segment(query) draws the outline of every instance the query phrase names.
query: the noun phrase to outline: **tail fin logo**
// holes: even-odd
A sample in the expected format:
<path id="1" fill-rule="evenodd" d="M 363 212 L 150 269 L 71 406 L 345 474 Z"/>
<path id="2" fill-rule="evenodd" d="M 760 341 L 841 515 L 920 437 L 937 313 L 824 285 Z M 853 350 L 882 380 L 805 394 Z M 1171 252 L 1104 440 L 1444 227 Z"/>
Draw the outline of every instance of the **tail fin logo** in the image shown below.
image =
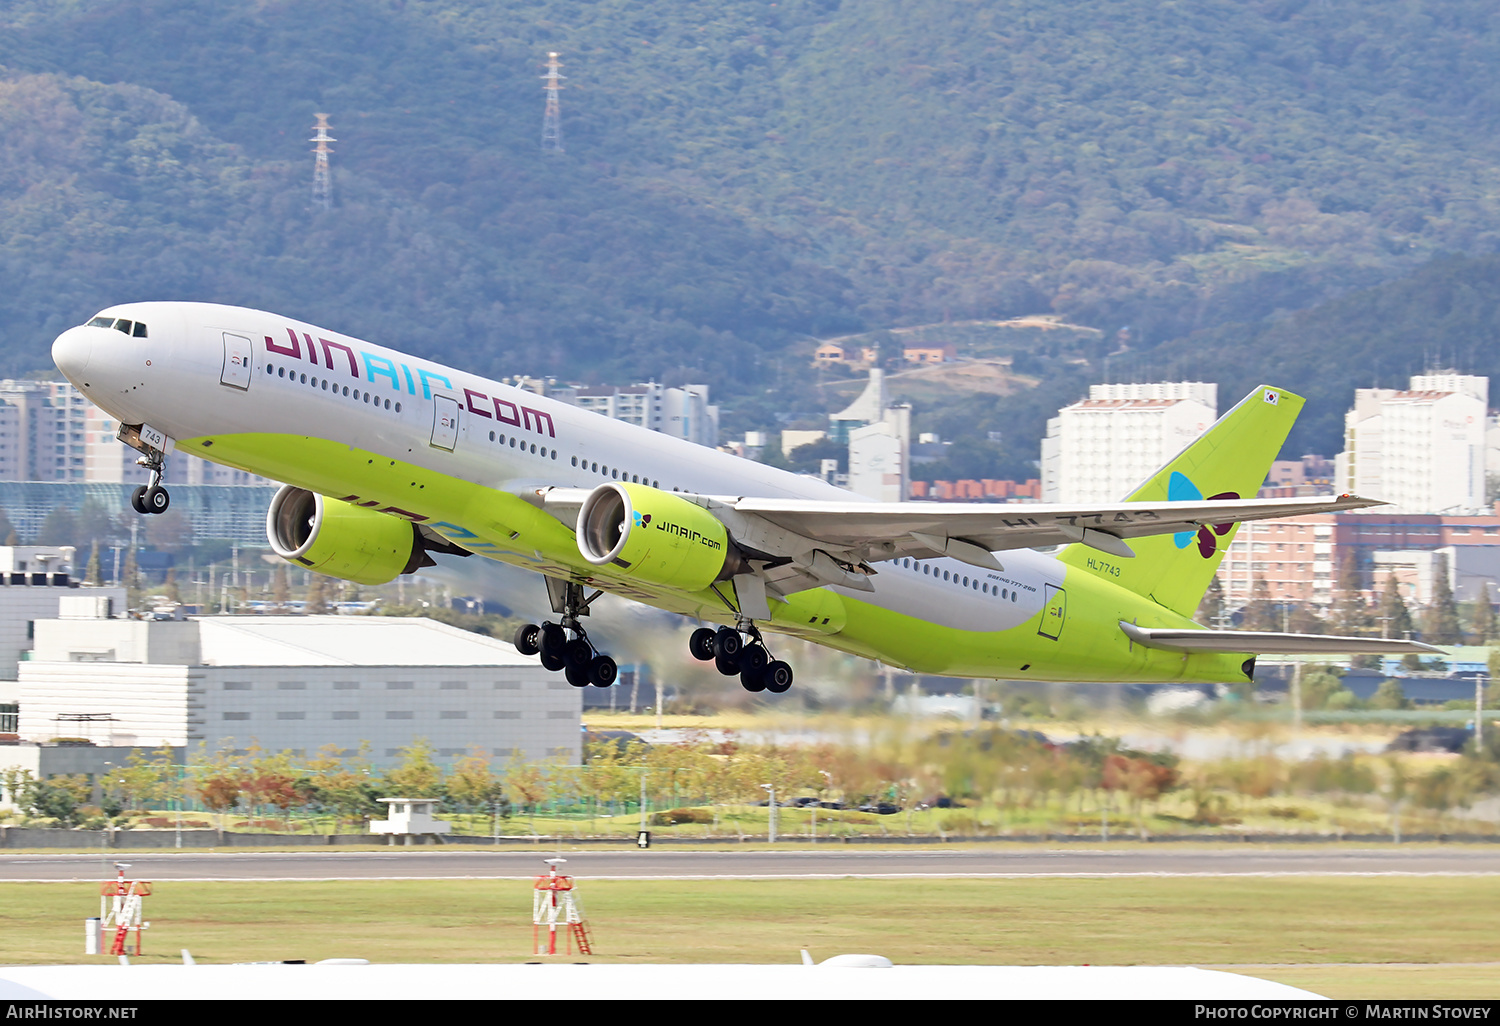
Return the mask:
<path id="1" fill-rule="evenodd" d="M 1268 389 L 1263 392 L 1263 400 L 1267 405 L 1279 405 L 1279 393 Z"/>
<path id="2" fill-rule="evenodd" d="M 1203 525 L 1196 532 L 1186 531 L 1174 534 L 1174 542 L 1177 548 L 1185 549 L 1196 540 L 1199 553 L 1205 559 L 1212 557 L 1218 549 L 1218 538 L 1228 534 L 1233 527 L 1232 523 Z M 1168 485 L 1168 501 L 1191 501 L 1203 499 L 1202 491 L 1187 477 L 1178 471 L 1172 471 Z M 1240 499 L 1239 493 L 1230 491 L 1208 496 L 1209 501 Z M 1268 390 L 1265 394 L 1265 401 L 1274 404 L 1278 396 Z"/>

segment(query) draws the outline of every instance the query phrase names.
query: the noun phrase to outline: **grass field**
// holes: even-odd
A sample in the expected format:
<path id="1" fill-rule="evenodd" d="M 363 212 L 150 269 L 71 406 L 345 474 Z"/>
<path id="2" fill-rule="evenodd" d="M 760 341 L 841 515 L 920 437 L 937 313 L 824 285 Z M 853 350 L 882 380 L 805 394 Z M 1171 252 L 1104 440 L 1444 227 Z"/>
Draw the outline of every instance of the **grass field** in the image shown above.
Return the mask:
<path id="1" fill-rule="evenodd" d="M 796 962 L 803 947 L 819 959 L 846 952 L 878 952 L 900 963 L 995 964 L 1192 964 L 1244 972 L 1337 997 L 1500 998 L 1500 931 L 1495 930 L 1500 877 L 1142 878 L 972 880 L 581 881 L 599 962 Z M 532 960 L 529 882 L 498 881 L 163 883 L 147 903 L 146 961 L 175 961 L 184 947 L 203 963 L 295 958 L 362 957 L 377 962 L 511 962 Z M 98 911 L 96 884 L 14 883 L 0 885 L 7 931 L 1 960 L 11 963 L 82 962 L 82 920 Z"/>

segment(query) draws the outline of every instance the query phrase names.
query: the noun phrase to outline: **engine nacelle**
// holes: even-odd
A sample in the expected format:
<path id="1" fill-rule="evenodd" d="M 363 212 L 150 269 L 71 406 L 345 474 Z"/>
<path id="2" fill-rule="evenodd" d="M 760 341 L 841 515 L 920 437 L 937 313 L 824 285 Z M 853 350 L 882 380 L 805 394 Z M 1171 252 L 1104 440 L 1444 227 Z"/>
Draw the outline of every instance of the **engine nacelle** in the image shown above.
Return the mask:
<path id="1" fill-rule="evenodd" d="M 415 523 L 289 485 L 281 488 L 274 497 L 267 513 L 267 534 L 272 550 L 285 559 L 322 574 L 366 585 L 385 584 L 430 562 Z"/>
<path id="2" fill-rule="evenodd" d="M 732 575 L 742 562 L 723 524 L 708 511 L 676 495 L 644 485 L 612 482 L 598 486 L 585 500 L 579 512 L 576 535 L 580 552 L 589 562 L 653 584 L 695 592 Z"/>

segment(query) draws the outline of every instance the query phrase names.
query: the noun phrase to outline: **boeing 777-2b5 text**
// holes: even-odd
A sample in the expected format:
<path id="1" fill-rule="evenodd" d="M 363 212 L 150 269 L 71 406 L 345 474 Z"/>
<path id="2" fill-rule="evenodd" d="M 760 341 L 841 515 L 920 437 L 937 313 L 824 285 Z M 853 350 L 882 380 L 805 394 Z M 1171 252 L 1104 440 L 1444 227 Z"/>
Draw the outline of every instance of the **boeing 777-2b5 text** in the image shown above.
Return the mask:
<path id="1" fill-rule="evenodd" d="M 523 627 L 515 644 L 578 686 L 612 684 L 617 665 L 591 644 L 581 621 L 600 592 L 608 592 L 722 626 L 695 631 L 689 649 L 753 691 L 785 692 L 793 670 L 772 656 L 762 630 L 806 639 L 918 672 L 1012 680 L 1241 682 L 1253 675 L 1255 653 L 1430 652 L 1414 642 L 1207 630 L 1191 619 L 1240 521 L 1356 509 L 1378 503 L 1355 497 L 1253 499 L 1304 400 L 1277 387 L 1261 386 L 1119 504 L 1097 506 L 875 503 L 824 483 L 609 419 L 551 399 L 271 313 L 208 304 L 152 302 L 114 306 L 56 338 L 56 365 L 88 398 L 120 422 L 120 438 L 140 451 L 153 479 L 132 498 L 142 514 L 168 508 L 160 473 L 173 448 L 286 483 L 270 503 L 266 526 L 273 551 L 309 570 L 364 584 L 384 583 L 433 563 L 429 553 L 478 554 L 544 574 L 556 621 Z"/>

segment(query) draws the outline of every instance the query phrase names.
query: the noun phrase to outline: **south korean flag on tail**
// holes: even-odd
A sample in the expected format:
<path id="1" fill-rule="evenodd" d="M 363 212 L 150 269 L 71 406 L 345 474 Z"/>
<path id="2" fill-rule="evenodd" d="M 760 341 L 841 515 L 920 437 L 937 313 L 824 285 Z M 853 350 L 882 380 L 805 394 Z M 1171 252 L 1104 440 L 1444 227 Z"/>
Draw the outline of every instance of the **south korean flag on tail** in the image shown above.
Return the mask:
<path id="1" fill-rule="evenodd" d="M 1268 404 L 1273 405 L 1277 405 L 1279 401 L 1279 393 L 1268 389 L 1263 391 L 1263 401 Z"/>

